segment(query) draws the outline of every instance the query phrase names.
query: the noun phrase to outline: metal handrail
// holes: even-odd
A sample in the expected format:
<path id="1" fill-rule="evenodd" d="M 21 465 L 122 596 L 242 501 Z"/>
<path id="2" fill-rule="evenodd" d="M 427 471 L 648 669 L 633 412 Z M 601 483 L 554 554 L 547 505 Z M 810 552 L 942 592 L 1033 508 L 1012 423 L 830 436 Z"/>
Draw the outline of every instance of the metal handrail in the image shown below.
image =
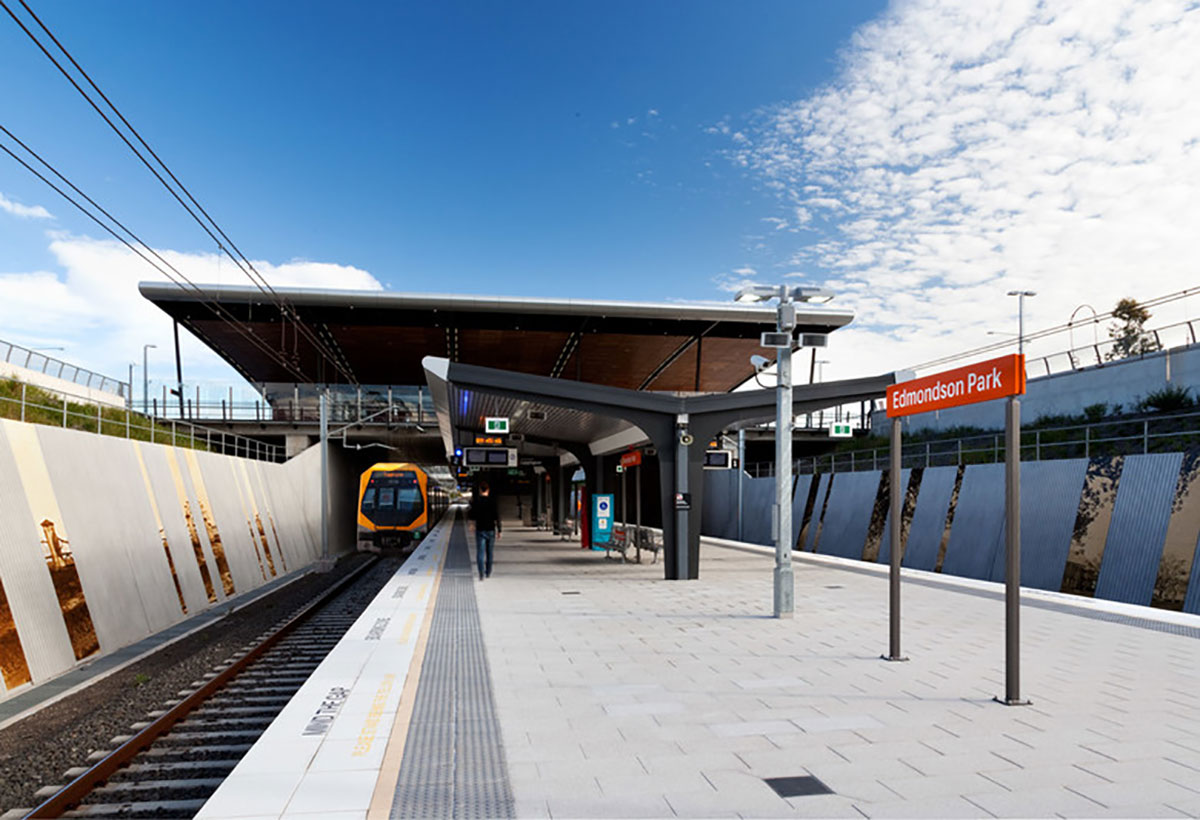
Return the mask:
<path id="1" fill-rule="evenodd" d="M 1140 419 L 1112 419 L 1080 424 L 1023 430 L 1020 448 L 1022 460 L 1036 461 L 1069 458 L 1090 458 L 1098 454 L 1113 455 L 1145 454 L 1164 451 L 1163 443 L 1180 448 L 1200 444 L 1200 411 Z M 917 442 L 902 446 L 901 462 L 904 467 L 952 466 L 973 463 L 1001 463 L 1004 459 L 1004 434 L 999 432 L 972 436 Z M 890 448 L 871 448 L 796 459 L 793 470 L 797 474 L 833 473 L 888 469 L 890 460 Z M 746 472 L 753 477 L 774 476 L 774 462 L 766 461 L 746 465 Z M 1153 429 L 1169 423 L 1186 423 L 1185 429 L 1163 431 Z M 1110 428 L 1134 428 L 1127 432 Z"/>
<path id="2" fill-rule="evenodd" d="M 0 340 L 0 349 L 4 355 L 0 361 L 57 378 L 92 389 L 115 394 L 127 400 L 131 394 L 129 383 L 114 379 L 19 345 Z"/>
<path id="3" fill-rule="evenodd" d="M 166 419 L 93 403 L 87 397 L 54 391 L 55 395 L 62 395 L 61 403 L 47 404 L 33 400 L 29 393 L 29 384 L 18 382 L 21 388 L 19 398 L 0 395 L 0 408 L 16 407 L 14 417 L 22 422 L 47 423 L 34 421 L 31 417 L 41 410 L 43 415 L 53 415 L 59 427 L 93 433 L 185 447 L 272 462 L 284 462 L 286 450 L 282 447 L 246 437 L 175 419 Z"/>

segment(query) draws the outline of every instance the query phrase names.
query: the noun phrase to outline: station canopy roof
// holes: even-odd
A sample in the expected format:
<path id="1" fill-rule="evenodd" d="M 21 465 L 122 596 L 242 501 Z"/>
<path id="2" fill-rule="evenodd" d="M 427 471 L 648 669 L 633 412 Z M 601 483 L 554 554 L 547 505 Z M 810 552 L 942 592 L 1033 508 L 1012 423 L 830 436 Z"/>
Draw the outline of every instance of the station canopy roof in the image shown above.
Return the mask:
<path id="1" fill-rule="evenodd" d="M 731 390 L 754 375 L 750 357 L 757 354 L 773 359 L 773 349 L 760 347 L 760 333 L 774 329 L 776 312 L 773 306 L 541 299 L 361 291 L 276 288 L 275 292 L 290 302 L 302 319 L 334 352 L 359 385 L 417 385 L 427 380 L 421 360 L 428 354 L 467 364 L 636 390 L 718 393 Z M 292 383 L 299 379 L 245 334 L 252 334 L 277 351 L 282 344 L 292 362 L 313 383 L 348 383 L 305 339 L 282 327 L 280 311 L 268 296 L 252 286 L 199 285 L 200 293 L 173 284 L 142 282 L 140 293 L 200 338 L 252 383 Z M 852 313 L 797 305 L 798 331 L 826 334 L 851 322 Z M 228 313 L 225 319 L 213 312 L 213 302 Z"/>

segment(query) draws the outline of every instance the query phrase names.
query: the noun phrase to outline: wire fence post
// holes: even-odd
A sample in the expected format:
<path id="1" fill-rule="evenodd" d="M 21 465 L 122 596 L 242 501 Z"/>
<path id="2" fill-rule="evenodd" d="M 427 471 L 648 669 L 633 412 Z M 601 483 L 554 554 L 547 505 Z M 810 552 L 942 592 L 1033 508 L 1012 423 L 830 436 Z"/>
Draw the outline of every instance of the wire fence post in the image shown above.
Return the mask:
<path id="1" fill-rule="evenodd" d="M 21 401 L 20 418 L 21 422 L 25 422 L 26 418 L 26 397 L 27 385 L 22 381 L 21 388 Z"/>
<path id="2" fill-rule="evenodd" d="M 125 431 L 127 439 L 131 438 L 131 410 L 127 408 L 125 412 Z"/>
<path id="3" fill-rule="evenodd" d="M 97 434 L 102 434 L 102 412 L 101 405 L 97 402 L 96 408 Z"/>
<path id="4" fill-rule="evenodd" d="M 999 436 L 994 434 L 993 439 L 993 463 L 999 463 Z"/>
<path id="5" fill-rule="evenodd" d="M 961 466 L 963 462 L 962 451 L 962 440 L 961 438 L 956 441 L 957 459 L 957 464 Z"/>
<path id="6" fill-rule="evenodd" d="M 68 400 L 64 395 L 63 399 L 62 416 L 62 427 L 65 429 L 68 425 Z"/>
<path id="7" fill-rule="evenodd" d="M 1040 462 L 1040 429 L 1035 432 L 1035 460 Z"/>
<path id="8" fill-rule="evenodd" d="M 150 418 L 150 442 L 155 444 L 155 417 L 152 415 Z"/>
<path id="9" fill-rule="evenodd" d="M 925 449 L 925 466 L 926 468 L 930 467 L 931 446 L 931 442 L 926 442 Z"/>
<path id="10" fill-rule="evenodd" d="M 1090 458 L 1090 427 L 1085 427 L 1085 458 Z"/>
<path id="11" fill-rule="evenodd" d="M 176 446 L 176 421 L 171 419 L 171 440 L 172 446 Z"/>
<path id="12" fill-rule="evenodd" d="M 1143 424 L 1143 454 L 1148 453 L 1148 427 L 1149 421 L 1144 419 Z"/>

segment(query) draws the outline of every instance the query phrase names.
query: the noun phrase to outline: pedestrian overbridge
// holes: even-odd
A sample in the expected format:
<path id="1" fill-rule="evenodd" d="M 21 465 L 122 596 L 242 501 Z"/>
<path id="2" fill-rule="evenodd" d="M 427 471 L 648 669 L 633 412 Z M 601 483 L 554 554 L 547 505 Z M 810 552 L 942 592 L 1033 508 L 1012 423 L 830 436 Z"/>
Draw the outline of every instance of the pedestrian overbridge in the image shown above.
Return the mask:
<path id="1" fill-rule="evenodd" d="M 485 432 L 486 417 L 505 417 L 511 421 L 510 442 L 524 456 L 553 460 L 561 453 L 571 453 L 584 468 L 587 494 L 603 491 L 603 457 L 632 446 L 650 444 L 658 463 L 658 499 L 663 535 L 665 577 L 669 580 L 698 578 L 705 443 L 724 431 L 772 420 L 776 413 L 776 390 L 766 389 L 704 395 L 684 395 L 641 391 L 583 382 L 575 382 L 428 357 L 422 360 L 448 459 Z M 901 379 L 897 373 L 794 387 L 793 415 L 803 414 L 846 403 L 883 398 L 888 387 Z M 551 491 L 557 519 L 563 515 L 561 470 L 551 470 Z"/>

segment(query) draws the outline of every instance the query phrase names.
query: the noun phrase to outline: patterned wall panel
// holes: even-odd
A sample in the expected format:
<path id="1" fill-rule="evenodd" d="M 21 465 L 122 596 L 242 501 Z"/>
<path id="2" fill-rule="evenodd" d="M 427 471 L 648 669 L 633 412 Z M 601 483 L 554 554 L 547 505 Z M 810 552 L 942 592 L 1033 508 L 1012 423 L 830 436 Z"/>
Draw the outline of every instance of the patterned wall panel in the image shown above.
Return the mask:
<path id="1" fill-rule="evenodd" d="M 261 522 L 276 558 L 280 571 L 285 574 L 289 572 L 288 557 L 284 550 L 275 513 L 279 509 L 268 490 L 269 483 L 263 478 L 264 466 L 261 462 L 249 462 L 242 465 L 249 477 L 250 488 L 255 493 L 260 505 L 259 513 Z M 275 468 L 273 472 L 281 479 L 283 472 Z M 276 465 L 270 465 L 273 469 Z"/>
<path id="2" fill-rule="evenodd" d="M 1021 586 L 1059 592 L 1080 502 L 1088 461 L 1084 459 L 1054 461 L 1024 462 L 1021 469 Z M 1000 540 L 994 556 L 990 579 L 1000 583 L 1006 580 L 1006 520 L 1001 525 Z"/>
<path id="3" fill-rule="evenodd" d="M 195 544 L 192 539 L 194 527 L 189 525 L 175 482 L 175 475 L 178 471 L 178 462 L 171 448 L 133 442 L 135 456 L 140 455 L 146 469 L 143 487 L 148 479 L 147 499 L 158 511 L 161 522 L 159 537 L 163 547 L 163 560 L 169 552 L 186 605 L 187 614 L 195 614 L 210 606 L 205 579 L 196 558 L 196 550 L 202 536 L 195 530 Z M 209 571 L 208 586 L 211 586 L 211 568 L 205 563 Z M 213 600 L 217 597 L 214 589 Z"/>
<path id="4" fill-rule="evenodd" d="M 719 538 L 735 539 L 737 535 L 736 524 L 737 506 L 737 470 L 712 470 L 704 472 L 704 493 L 702 515 L 702 533 Z M 729 525 L 732 520 L 732 531 Z"/>
<path id="5" fill-rule="evenodd" d="M 886 512 L 884 516 L 877 557 L 877 562 L 886 564 L 890 563 L 891 549 L 890 528 L 891 524 L 890 489 L 889 487 Z M 912 475 L 912 468 L 902 468 L 900 484 L 902 494 L 902 505 L 907 497 Z M 902 532 L 901 556 L 904 556 L 905 546 L 903 540 L 904 533 Z"/>
<path id="6" fill-rule="evenodd" d="M 1116 495 L 1119 478 L 1124 464 L 1124 457 L 1091 458 L 1088 465 L 1060 591 L 1089 597 L 1094 596 Z"/>
<path id="7" fill-rule="evenodd" d="M 1129 456 L 1125 458 L 1096 587 L 1096 597 L 1136 604 L 1150 604 L 1162 556 L 1173 501 L 1179 479 L 1182 453 L 1167 453 Z"/>
<path id="8" fill-rule="evenodd" d="M 81 660 L 100 651 L 99 640 L 72 542 L 74 535 L 65 522 L 34 425 L 14 424 L 8 426 L 7 435 L 21 485 L 37 533 L 45 570 L 51 579 L 63 622 L 67 630 L 75 660 Z"/>
<path id="9" fill-rule="evenodd" d="M 958 473 L 958 467 L 932 467 L 924 469 L 912 521 L 905 544 L 902 565 L 931 572 L 935 569 L 945 529 L 947 516 Z"/>
<path id="10" fill-rule="evenodd" d="M 1001 542 L 1004 517 L 1004 463 L 966 466 L 951 529 L 951 534 L 942 568 L 944 573 L 982 580 L 989 579 L 997 550 Z"/>
<path id="11" fill-rule="evenodd" d="M 859 472 L 836 474 L 831 487 L 829 503 L 816 551 L 822 554 L 858 559 L 862 558 L 868 529 L 880 483 L 881 473 L 873 470 Z"/>
<path id="12" fill-rule="evenodd" d="M 792 528 L 793 532 L 792 549 L 799 549 L 799 540 L 804 523 L 803 519 L 813 480 L 813 475 L 800 475 L 795 477 L 792 506 Z"/>
<path id="13" fill-rule="evenodd" d="M 802 534 L 804 543 L 803 550 L 808 551 L 814 551 L 818 539 L 820 535 L 822 524 L 822 518 L 825 511 L 833 475 L 828 473 L 817 476 L 816 490 L 813 499 L 813 506 L 810 518 Z"/>
<path id="14" fill-rule="evenodd" d="M 772 536 L 772 510 L 775 498 L 775 478 L 748 478 L 744 480 L 744 489 L 743 514 L 745 518 L 743 525 L 744 538 L 745 542 L 767 545 L 774 543 Z"/>
<path id="15" fill-rule="evenodd" d="M 254 532 L 240 478 L 234 467 L 234 459 L 228 456 L 199 452 L 195 458 L 211 503 L 213 520 L 223 546 L 237 592 L 243 592 L 256 588 L 271 579 L 261 544 Z"/>
<path id="16" fill-rule="evenodd" d="M 36 683 L 75 663 L 74 654 L 50 575 L 47 570 L 38 530 L 26 499 L 14 453 L 9 443 L 9 433 L 19 423 L 0 420 L 0 580 L 4 585 L 8 605 L 30 677 Z"/>
<path id="17" fill-rule="evenodd" d="M 98 653 L 118 648 L 206 609 L 233 587 L 238 595 L 270 578 L 308 566 L 319 554 L 319 457 L 314 449 L 281 466 L 8 421 L 0 421 L 0 679 L 5 690 L 45 680 Z"/>
<path id="18" fill-rule="evenodd" d="M 136 458 L 127 442 L 111 437 L 97 438 L 85 432 L 38 426 L 36 430 L 74 554 L 82 584 L 88 595 L 89 607 L 101 646 L 122 646 L 174 623 L 181 615 L 169 570 L 159 549 L 152 555 L 145 547 L 155 547 L 147 535 L 157 529 L 150 506 L 141 490 L 142 482 Z M 128 493 L 95 493 L 95 476 L 102 476 L 115 487 L 128 487 Z"/>
<path id="19" fill-rule="evenodd" d="M 1200 451 L 1193 450 L 1183 454 L 1182 465 L 1172 504 L 1161 561 L 1159 567 L 1151 602 L 1153 606 L 1177 610 L 1183 609 L 1186 603 L 1189 583 L 1195 569 L 1197 539 L 1200 534 Z"/>

